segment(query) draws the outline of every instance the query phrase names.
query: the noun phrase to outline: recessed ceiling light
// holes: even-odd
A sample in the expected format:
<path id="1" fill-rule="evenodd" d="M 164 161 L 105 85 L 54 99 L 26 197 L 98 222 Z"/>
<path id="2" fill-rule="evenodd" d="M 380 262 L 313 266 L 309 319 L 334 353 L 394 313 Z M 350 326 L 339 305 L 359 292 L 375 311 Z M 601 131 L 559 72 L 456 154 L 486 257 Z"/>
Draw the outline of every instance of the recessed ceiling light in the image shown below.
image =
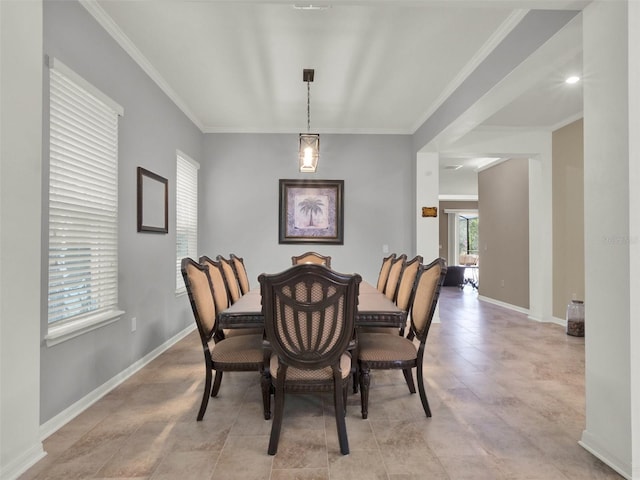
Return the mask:
<path id="1" fill-rule="evenodd" d="M 581 77 L 573 75 L 566 78 L 565 82 L 569 84 L 574 84 L 578 82 L 579 82 L 580 78 Z"/>
<path id="2" fill-rule="evenodd" d="M 446 170 L 457 170 L 463 167 L 461 166 L 463 165 L 447 165 L 443 168 Z"/>

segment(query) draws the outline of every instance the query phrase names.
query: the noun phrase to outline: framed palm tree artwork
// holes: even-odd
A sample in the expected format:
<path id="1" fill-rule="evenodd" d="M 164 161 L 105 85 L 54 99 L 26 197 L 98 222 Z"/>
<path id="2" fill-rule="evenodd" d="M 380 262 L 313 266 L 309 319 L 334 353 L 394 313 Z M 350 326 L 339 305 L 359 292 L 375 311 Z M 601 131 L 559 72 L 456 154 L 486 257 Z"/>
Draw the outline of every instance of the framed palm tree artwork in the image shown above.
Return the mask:
<path id="1" fill-rule="evenodd" d="M 304 180 L 280 179 L 279 225 L 279 243 L 284 244 L 304 243 L 311 244 L 344 244 L 343 201 L 344 180 Z"/>

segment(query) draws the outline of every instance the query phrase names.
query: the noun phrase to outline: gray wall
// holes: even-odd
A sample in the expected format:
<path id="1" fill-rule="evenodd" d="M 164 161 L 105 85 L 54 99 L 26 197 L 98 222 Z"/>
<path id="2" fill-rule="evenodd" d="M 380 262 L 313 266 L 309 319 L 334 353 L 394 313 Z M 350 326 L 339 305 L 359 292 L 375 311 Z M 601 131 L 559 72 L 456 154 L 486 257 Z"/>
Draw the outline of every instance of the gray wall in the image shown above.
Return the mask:
<path id="1" fill-rule="evenodd" d="M 47 55 L 56 57 L 125 108 L 119 129 L 119 307 L 126 312 L 120 321 L 52 347 L 41 344 L 41 423 L 45 422 L 104 383 L 179 332 L 192 325 L 193 321 L 187 298 L 175 296 L 175 167 L 176 149 L 180 149 L 196 160 L 202 160 L 202 134 L 153 82 L 76 1 L 45 1 L 44 6 L 44 50 Z M 169 234 L 136 233 L 136 166 L 142 166 L 169 179 Z M 47 258 L 47 170 L 43 182 L 43 264 Z M 46 263 L 43 278 L 43 312 L 41 322 L 42 338 L 47 332 L 46 297 Z M 46 68 L 43 81 L 45 126 L 48 122 L 48 71 Z M 48 139 L 45 127 L 44 158 L 48 160 Z M 131 332 L 131 317 L 137 317 L 137 332 Z"/>
<path id="2" fill-rule="evenodd" d="M 527 159 L 512 159 L 480 172 L 478 177 L 479 205 L 480 275 L 479 294 L 512 305 L 529 309 L 529 210 L 528 163 Z"/>
<path id="3" fill-rule="evenodd" d="M 411 137 L 407 135 L 321 135 L 321 153 L 316 175 L 299 174 L 297 164 L 297 134 L 206 134 L 205 139 L 205 158 L 201 170 L 200 196 L 199 247 L 201 254 L 212 255 L 235 253 L 244 258 L 252 286 L 256 286 L 259 273 L 280 271 L 291 264 L 291 256 L 312 250 L 332 257 L 332 267 L 341 272 L 358 272 L 369 282 L 376 281 L 383 255 L 382 246 L 387 244 L 391 252 L 412 254 L 415 250 L 414 199 L 415 163 L 413 159 Z M 278 245 L 279 179 L 312 179 L 344 179 L 344 245 Z"/>

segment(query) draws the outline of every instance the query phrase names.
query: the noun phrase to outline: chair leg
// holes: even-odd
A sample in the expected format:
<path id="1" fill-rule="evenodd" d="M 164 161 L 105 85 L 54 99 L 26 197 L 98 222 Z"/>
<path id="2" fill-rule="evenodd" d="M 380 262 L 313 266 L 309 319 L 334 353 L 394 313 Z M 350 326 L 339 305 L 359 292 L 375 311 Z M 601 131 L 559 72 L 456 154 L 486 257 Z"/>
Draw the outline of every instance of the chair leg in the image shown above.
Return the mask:
<path id="1" fill-rule="evenodd" d="M 341 389 L 343 397 L 343 411 L 345 417 L 346 415 L 347 406 L 348 388 L 349 386 L 348 382 L 342 382 L 342 389 Z"/>
<path id="2" fill-rule="evenodd" d="M 345 455 L 349 454 L 349 448 L 346 428 L 345 411 L 345 405 L 343 401 L 346 395 L 346 386 L 343 386 L 342 379 L 334 377 L 334 406 L 337 430 L 341 453 Z"/>
<path id="3" fill-rule="evenodd" d="M 353 393 L 356 394 L 358 393 L 359 379 L 359 372 L 357 368 L 353 373 L 352 377 L 353 381 Z"/>
<path id="4" fill-rule="evenodd" d="M 222 371 L 216 370 L 216 372 L 213 387 L 211 393 L 211 397 L 216 397 L 219 391 L 221 384 L 223 373 Z"/>
<path id="5" fill-rule="evenodd" d="M 431 417 L 432 416 L 427 397 L 424 382 L 422 366 L 422 361 L 417 366 L 417 378 L 420 397 L 422 402 L 423 408 L 427 417 Z"/>
<path id="6" fill-rule="evenodd" d="M 212 374 L 210 368 L 207 368 L 203 396 L 199 412 L 197 416 L 197 422 L 202 420 L 208 404 L 211 387 Z"/>
<path id="7" fill-rule="evenodd" d="M 415 394 L 416 392 L 415 385 L 414 383 L 412 374 L 411 369 L 407 368 L 408 369 L 403 369 L 403 374 L 405 378 L 405 380 L 409 389 L 410 393 Z"/>
<path id="8" fill-rule="evenodd" d="M 283 418 L 285 389 L 284 388 L 284 375 L 281 368 L 280 370 L 276 381 L 274 414 L 273 417 L 272 426 L 268 450 L 268 455 L 276 455 Z"/>
<path id="9" fill-rule="evenodd" d="M 267 371 L 263 370 L 261 373 L 261 385 L 263 401 L 264 417 L 265 420 L 269 420 L 271 417 L 271 412 L 270 403 L 272 384 L 270 376 Z"/>
<path id="10" fill-rule="evenodd" d="M 370 380 L 370 368 L 365 364 L 360 366 L 360 370 L 359 377 L 360 381 L 361 405 L 361 414 L 363 419 L 367 419 L 368 415 L 368 399 Z"/>

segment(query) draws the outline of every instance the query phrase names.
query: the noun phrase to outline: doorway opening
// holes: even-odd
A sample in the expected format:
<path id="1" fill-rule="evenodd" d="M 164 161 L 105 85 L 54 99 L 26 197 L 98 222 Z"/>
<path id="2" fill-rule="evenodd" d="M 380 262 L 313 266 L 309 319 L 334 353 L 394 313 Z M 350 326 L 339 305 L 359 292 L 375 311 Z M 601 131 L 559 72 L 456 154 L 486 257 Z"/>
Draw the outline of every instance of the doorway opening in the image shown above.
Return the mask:
<path id="1" fill-rule="evenodd" d="M 477 210 L 449 210 L 445 211 L 448 215 L 449 234 L 448 255 L 450 266 L 457 266 L 456 270 L 462 270 L 460 287 L 464 288 L 467 284 L 477 291 L 479 283 L 479 216 Z"/>

